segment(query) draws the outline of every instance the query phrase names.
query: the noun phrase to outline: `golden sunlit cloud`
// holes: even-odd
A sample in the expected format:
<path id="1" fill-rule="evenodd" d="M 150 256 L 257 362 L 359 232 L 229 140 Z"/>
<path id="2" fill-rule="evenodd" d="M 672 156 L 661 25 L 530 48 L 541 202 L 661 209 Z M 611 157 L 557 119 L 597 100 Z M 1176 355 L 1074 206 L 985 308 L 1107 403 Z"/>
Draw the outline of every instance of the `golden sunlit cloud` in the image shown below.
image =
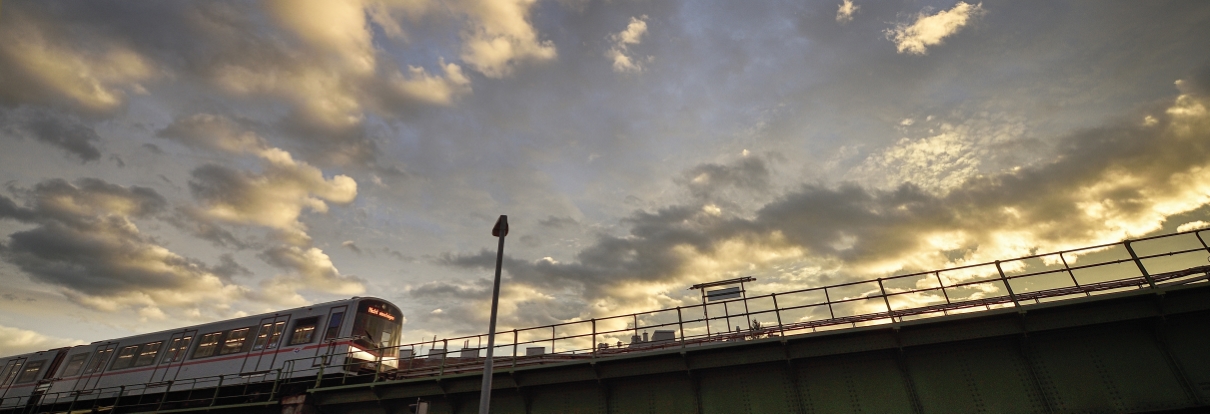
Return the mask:
<path id="1" fill-rule="evenodd" d="M 926 54 L 928 47 L 941 44 L 945 38 L 952 36 L 969 24 L 974 19 L 985 13 L 981 3 L 974 5 L 959 1 L 951 10 L 944 10 L 932 15 L 922 12 L 916 16 L 916 21 L 909 23 L 901 23 L 892 29 L 888 29 L 884 32 L 887 37 L 895 43 L 899 53 L 922 55 Z"/>

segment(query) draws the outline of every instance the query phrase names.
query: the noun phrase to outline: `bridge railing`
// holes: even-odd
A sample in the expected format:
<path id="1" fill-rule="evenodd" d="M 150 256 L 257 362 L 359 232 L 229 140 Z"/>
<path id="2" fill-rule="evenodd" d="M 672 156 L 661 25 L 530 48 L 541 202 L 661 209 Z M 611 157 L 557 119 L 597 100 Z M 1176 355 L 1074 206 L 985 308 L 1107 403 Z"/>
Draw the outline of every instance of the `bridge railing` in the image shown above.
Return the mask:
<path id="1" fill-rule="evenodd" d="M 1206 255 L 1210 250 L 1202 234 L 1210 229 L 1201 229 L 954 267 L 706 303 L 496 332 L 495 366 L 512 367 L 549 363 L 673 347 L 686 347 L 879 324 L 1000 308 L 1017 308 L 1029 304 L 1109 293 L 1130 289 L 1149 289 L 1168 284 L 1205 282 L 1210 276 Z M 420 376 L 437 376 L 482 370 L 487 334 L 478 334 L 401 345 L 398 359 L 391 358 L 390 365 L 361 370 L 382 377 L 400 378 Z"/>
<path id="2" fill-rule="evenodd" d="M 1210 279 L 1206 256 L 1210 251 L 1202 235 L 1207 229 L 1169 234 L 1003 260 L 671 308 L 496 332 L 495 366 L 512 368 L 610 356 L 675 347 L 689 347 L 888 323 L 1067 299 L 1134 289 L 1149 289 L 1172 284 L 1203 283 Z M 286 361 L 281 368 L 252 375 L 245 373 L 72 392 L 48 393 L 35 400 L 34 405 L 69 404 L 68 410 L 101 405 L 158 409 L 166 400 L 175 404 L 211 406 L 248 401 L 250 393 L 264 402 L 272 400 L 283 386 L 323 387 L 327 385 L 479 372 L 483 367 L 487 334 L 480 334 L 400 345 L 396 358 L 384 349 L 350 350 Z M 0 408 L 27 405 L 29 396 L 0 398 Z M 232 392 L 233 386 L 244 386 L 243 392 Z"/>
<path id="3" fill-rule="evenodd" d="M 39 407 L 66 407 L 65 412 L 110 412 L 119 410 L 129 412 L 152 412 L 161 410 L 167 403 L 173 406 L 206 407 L 260 401 L 272 401 L 276 396 L 283 378 L 281 368 L 253 374 L 227 374 L 180 380 L 173 380 L 79 390 L 46 393 L 32 396 L 26 395 L 0 400 L 0 410 L 31 406 L 31 412 L 42 412 Z"/>

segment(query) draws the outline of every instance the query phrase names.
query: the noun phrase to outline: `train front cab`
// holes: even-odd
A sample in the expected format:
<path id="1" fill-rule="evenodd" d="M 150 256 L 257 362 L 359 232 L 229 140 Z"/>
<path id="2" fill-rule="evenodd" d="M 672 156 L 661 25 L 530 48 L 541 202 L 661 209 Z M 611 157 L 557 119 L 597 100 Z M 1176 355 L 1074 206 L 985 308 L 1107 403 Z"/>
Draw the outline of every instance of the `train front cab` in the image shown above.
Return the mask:
<path id="1" fill-rule="evenodd" d="M 356 370 L 383 370 L 396 369 L 398 365 L 398 348 L 401 336 L 402 320 L 400 309 L 383 300 L 366 298 L 358 303 L 357 310 L 350 335 L 353 339 L 349 347 L 350 366 L 354 366 Z"/>

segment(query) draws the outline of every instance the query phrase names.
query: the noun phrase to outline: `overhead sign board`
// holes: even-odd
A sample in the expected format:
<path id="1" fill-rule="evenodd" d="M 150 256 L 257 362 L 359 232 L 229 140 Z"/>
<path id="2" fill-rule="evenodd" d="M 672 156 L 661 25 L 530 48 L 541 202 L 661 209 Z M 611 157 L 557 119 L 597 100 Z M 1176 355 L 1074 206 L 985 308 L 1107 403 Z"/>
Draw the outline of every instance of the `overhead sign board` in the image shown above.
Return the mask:
<path id="1" fill-rule="evenodd" d="M 740 287 L 732 287 L 728 288 L 709 291 L 706 292 L 706 297 L 707 301 L 716 301 L 736 298 L 740 297 L 742 292 Z"/>

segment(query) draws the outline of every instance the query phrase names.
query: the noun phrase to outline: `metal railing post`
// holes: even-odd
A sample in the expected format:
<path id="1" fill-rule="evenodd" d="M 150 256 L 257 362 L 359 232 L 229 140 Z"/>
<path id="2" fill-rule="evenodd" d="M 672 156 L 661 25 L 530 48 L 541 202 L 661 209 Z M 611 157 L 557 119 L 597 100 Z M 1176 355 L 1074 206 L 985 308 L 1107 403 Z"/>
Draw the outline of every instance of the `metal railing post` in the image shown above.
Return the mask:
<path id="1" fill-rule="evenodd" d="M 597 333 L 596 326 L 596 322 L 595 318 L 591 318 L 592 338 L 591 344 L 592 348 L 592 355 L 595 357 L 598 351 Z"/>
<path id="2" fill-rule="evenodd" d="M 81 393 L 77 392 L 74 399 L 72 401 L 69 405 L 66 411 L 67 413 L 71 413 L 81 394 Z M 0 406 L 3 406 L 3 399 L 0 399 Z"/>
<path id="3" fill-rule="evenodd" d="M 999 259 L 994 262 L 997 270 L 1000 276 L 1001 280 L 1004 284 L 1015 307 L 1020 308 L 1019 302 L 1013 290 L 1009 281 L 1001 267 Z"/>
<path id="4" fill-rule="evenodd" d="M 273 386 L 272 385 L 271 391 L 269 397 L 269 401 L 272 401 L 276 394 L 279 388 L 280 383 L 282 379 L 282 368 L 276 369 L 276 374 Z"/>
<path id="5" fill-rule="evenodd" d="M 683 320 L 681 307 L 677 305 L 678 323 L 679 333 L 681 340 L 681 348 L 685 348 L 685 336 L 686 336 L 683 324 Z"/>
<path id="6" fill-rule="evenodd" d="M 385 347 L 378 349 L 378 356 L 376 354 L 374 380 L 373 378 L 372 382 L 377 382 L 381 373 L 383 372 L 383 363 L 384 355 L 386 351 Z M 398 365 L 397 361 L 396 363 L 397 367 Z"/>
<path id="7" fill-rule="evenodd" d="M 554 325 L 551 326 L 552 331 L 551 346 L 551 350 L 550 354 L 555 354 L 555 346 L 556 334 L 555 329 L 556 329 Z"/>
<path id="8" fill-rule="evenodd" d="M 824 287 L 823 290 L 825 294 L 825 300 L 828 307 L 829 312 L 830 316 L 830 319 L 835 319 L 834 311 L 832 306 L 832 302 L 831 302 L 829 293 L 828 292 L 827 287 Z"/>
<path id="9" fill-rule="evenodd" d="M 116 397 L 115 396 L 114 407 L 115 409 L 120 406 L 120 400 L 123 396 L 125 392 L 126 387 L 127 386 L 123 385 L 119 387 L 119 390 Z"/>
<path id="10" fill-rule="evenodd" d="M 776 298 L 777 294 L 773 293 L 771 296 L 774 306 L 775 313 L 778 325 L 779 331 L 779 336 L 784 336 L 784 327 L 780 313 L 780 309 Z"/>
<path id="11" fill-rule="evenodd" d="M 517 329 L 512 330 L 514 334 L 514 338 L 512 350 L 513 353 L 512 358 L 512 367 L 515 371 L 517 359 L 518 333 Z"/>
<path id="12" fill-rule="evenodd" d="M 1128 240 L 1123 242 L 1124 245 L 1142 274 L 1142 275 L 1152 289 L 1156 289 L 1155 283 L 1153 279 L 1147 271 L 1142 263 L 1131 246 L 1131 242 L 1132 241 Z"/>
<path id="13" fill-rule="evenodd" d="M 1197 230 L 1193 232 L 1195 233 L 1194 234 L 1199 241 L 1207 251 L 1208 252 L 1210 252 L 1210 246 L 1208 246 L 1204 239 L 1201 237 L 1200 232 L 1203 230 Z"/>
<path id="14" fill-rule="evenodd" d="M 939 275 L 939 271 L 934 272 L 934 273 L 937 280 L 939 284 L 939 288 L 942 292 L 947 304 L 948 305 L 952 304 L 951 300 L 948 295 L 943 282 Z M 948 309 L 942 308 L 943 315 L 948 315 Z"/>
<path id="15" fill-rule="evenodd" d="M 449 352 L 448 343 L 448 339 L 443 339 L 443 350 L 440 369 L 439 372 L 439 377 L 442 377 L 444 374 L 447 356 Z"/>
<path id="16" fill-rule="evenodd" d="M 175 380 L 168 380 L 167 385 L 162 397 L 159 402 L 157 406 L 156 411 L 162 410 L 163 404 L 167 399 L 172 386 Z M 70 410 L 67 411 L 70 413 Z"/>
<path id="17" fill-rule="evenodd" d="M 746 320 L 748 324 L 749 331 L 753 327 L 752 323 L 751 314 L 748 304 L 746 296 L 746 289 L 743 288 L 743 283 L 741 283 L 741 289 L 742 299 L 744 307 Z"/>
<path id="18" fill-rule="evenodd" d="M 1071 269 L 1068 263 L 1065 259 L 1064 253 L 1060 251 L 1059 255 L 1063 264 L 1065 269 L 1069 275 L 1072 280 L 1074 285 L 1082 290 L 1083 290 L 1074 275 L 1074 273 Z M 1086 296 L 1090 296 L 1091 292 L 1085 291 Z"/>
<path id="19" fill-rule="evenodd" d="M 223 382 L 225 376 L 220 374 L 216 388 L 211 401 L 209 405 L 211 407 L 215 406 L 220 393 Z"/>
<path id="20" fill-rule="evenodd" d="M 326 366 L 326 364 L 321 364 L 317 373 L 316 380 L 314 388 L 318 388 L 321 384 L 321 382 L 323 378 L 324 373 L 324 369 Z M 221 376 L 220 378 L 220 384 L 221 382 Z"/>
<path id="21" fill-rule="evenodd" d="M 883 278 L 878 278 L 877 281 L 880 288 L 880 291 L 887 309 L 887 314 L 893 324 L 895 321 L 893 311 L 889 302 L 889 298 L 887 295 L 883 282 Z"/>
<path id="22" fill-rule="evenodd" d="M 730 318 L 728 306 L 728 301 L 725 300 L 722 302 L 724 306 L 725 319 L 727 328 L 727 332 L 730 333 L 732 327 L 730 324 Z M 636 330 L 636 335 L 637 333 L 637 329 Z M 636 326 L 637 327 L 637 323 Z"/>

